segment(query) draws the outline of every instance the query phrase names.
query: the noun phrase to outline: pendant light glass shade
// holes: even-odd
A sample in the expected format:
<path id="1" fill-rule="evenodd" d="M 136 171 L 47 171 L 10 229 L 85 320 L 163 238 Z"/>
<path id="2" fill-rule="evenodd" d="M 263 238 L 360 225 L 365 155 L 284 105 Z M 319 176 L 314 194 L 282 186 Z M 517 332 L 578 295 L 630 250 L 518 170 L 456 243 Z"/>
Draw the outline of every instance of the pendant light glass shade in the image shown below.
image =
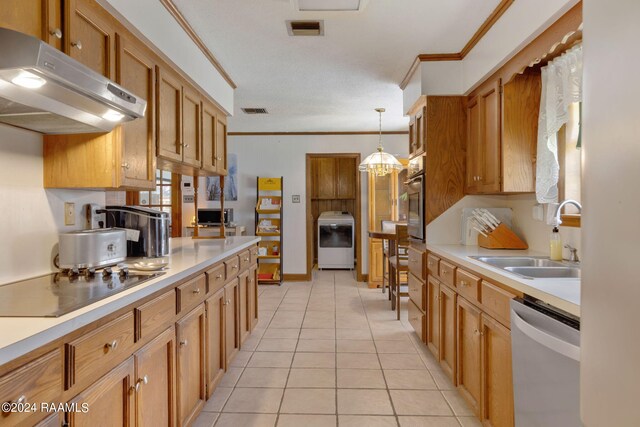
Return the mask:
<path id="1" fill-rule="evenodd" d="M 390 173 L 394 170 L 402 170 L 403 168 L 402 164 L 391 154 L 384 152 L 382 145 L 382 134 L 381 117 L 385 109 L 381 108 L 375 109 L 379 114 L 379 144 L 376 152 L 372 153 L 364 159 L 359 166 L 359 170 L 362 172 L 369 172 L 377 176 L 384 176 Z"/>

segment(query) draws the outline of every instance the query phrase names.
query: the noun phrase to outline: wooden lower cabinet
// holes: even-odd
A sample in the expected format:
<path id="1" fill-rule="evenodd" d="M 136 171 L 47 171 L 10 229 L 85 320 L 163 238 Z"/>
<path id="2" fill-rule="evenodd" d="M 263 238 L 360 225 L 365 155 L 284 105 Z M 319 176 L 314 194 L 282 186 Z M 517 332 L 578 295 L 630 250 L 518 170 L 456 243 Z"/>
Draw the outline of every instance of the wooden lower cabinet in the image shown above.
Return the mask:
<path id="1" fill-rule="evenodd" d="M 458 389 L 476 415 L 480 417 L 481 385 L 481 315 L 481 311 L 463 298 L 457 298 L 457 385 Z"/>
<path id="2" fill-rule="evenodd" d="M 176 352 L 175 328 L 171 326 L 134 354 L 136 378 L 134 385 L 136 400 L 136 426 L 176 426 L 176 408 L 175 404 L 176 390 L 176 368 L 175 364 Z"/>
<path id="3" fill-rule="evenodd" d="M 456 380 L 456 322 L 456 302 L 457 296 L 456 292 L 446 286 L 441 285 L 439 294 L 440 334 L 440 345 L 439 358 L 441 366 L 455 386 Z"/>
<path id="4" fill-rule="evenodd" d="M 430 275 L 427 281 L 427 308 L 426 312 L 427 320 L 427 327 L 426 342 L 427 346 L 431 351 L 435 357 L 439 358 L 440 336 L 440 307 L 439 303 L 440 295 L 440 283 Z"/>
<path id="5" fill-rule="evenodd" d="M 63 425 L 64 425 L 64 413 L 60 412 L 61 413 L 54 413 L 49 416 L 34 426 L 37 427 L 59 427 Z"/>
<path id="6" fill-rule="evenodd" d="M 69 402 L 78 409 L 65 414 L 68 425 L 72 427 L 117 426 L 135 426 L 135 380 L 134 357 L 130 356 L 129 358 L 105 375 L 91 386 L 82 392 Z"/>
<path id="7" fill-rule="evenodd" d="M 249 306 L 248 284 L 249 272 L 245 271 L 238 275 L 239 287 L 239 323 L 240 345 L 244 342 L 248 336 L 250 331 L 250 322 L 248 317 L 249 313 Z"/>
<path id="8" fill-rule="evenodd" d="M 240 346 L 239 323 L 239 281 L 236 277 L 224 287 L 225 301 L 225 354 L 226 368 L 228 368 L 239 350 Z"/>
<path id="9" fill-rule="evenodd" d="M 257 265 L 253 265 L 249 271 L 248 283 L 249 305 L 249 314 L 250 330 L 252 331 L 257 326 L 258 322 L 258 289 L 257 272 L 258 270 Z"/>
<path id="10" fill-rule="evenodd" d="M 483 313 L 481 317 L 482 344 L 481 348 L 482 370 L 482 411 L 481 418 L 485 426 L 500 427 L 510 427 L 514 425 L 514 410 L 510 330 L 492 318 Z"/>
<path id="11" fill-rule="evenodd" d="M 206 401 L 205 358 L 205 334 L 206 324 L 204 304 L 200 304 L 176 323 L 177 351 L 177 387 L 178 425 L 188 425 L 192 423 Z"/>
<path id="12" fill-rule="evenodd" d="M 206 327 L 207 347 L 207 353 L 206 357 L 207 363 L 207 398 L 209 398 L 224 374 L 225 370 L 225 316 L 226 312 L 225 293 L 225 289 L 221 288 L 205 301 L 207 323 Z"/>
<path id="13" fill-rule="evenodd" d="M 370 261 L 368 275 L 368 282 L 369 286 L 374 288 L 380 286 L 383 280 L 383 258 L 382 249 L 383 247 L 382 240 L 370 238 L 369 241 L 369 259 Z"/>
<path id="14" fill-rule="evenodd" d="M 425 339 L 424 335 L 425 333 L 425 316 L 422 310 L 419 309 L 414 302 L 410 299 L 407 304 L 408 316 L 408 320 L 411 325 L 423 343 Z"/>

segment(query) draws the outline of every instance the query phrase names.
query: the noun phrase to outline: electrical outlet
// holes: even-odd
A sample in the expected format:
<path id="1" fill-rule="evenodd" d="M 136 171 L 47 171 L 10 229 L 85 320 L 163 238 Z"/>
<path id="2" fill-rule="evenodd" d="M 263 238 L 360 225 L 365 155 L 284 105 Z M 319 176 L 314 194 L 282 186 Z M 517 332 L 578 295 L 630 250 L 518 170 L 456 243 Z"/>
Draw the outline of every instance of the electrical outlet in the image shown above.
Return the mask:
<path id="1" fill-rule="evenodd" d="M 539 221 L 544 221 L 544 207 L 542 204 L 538 204 L 533 207 L 533 219 Z"/>
<path id="2" fill-rule="evenodd" d="M 69 226 L 70 225 L 75 225 L 75 203 L 68 202 L 64 202 L 64 219 L 65 225 Z"/>
<path id="3" fill-rule="evenodd" d="M 292 203 L 300 203 L 300 195 L 292 195 Z"/>

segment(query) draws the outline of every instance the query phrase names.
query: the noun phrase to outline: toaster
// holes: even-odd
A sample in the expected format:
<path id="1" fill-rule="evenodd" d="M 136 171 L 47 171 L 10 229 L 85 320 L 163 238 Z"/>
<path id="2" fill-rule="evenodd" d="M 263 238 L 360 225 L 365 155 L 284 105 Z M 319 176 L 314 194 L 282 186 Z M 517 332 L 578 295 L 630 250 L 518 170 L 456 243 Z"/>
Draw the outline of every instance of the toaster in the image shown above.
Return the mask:
<path id="1" fill-rule="evenodd" d="M 127 256 L 127 246 L 126 233 L 125 229 L 109 228 L 104 229 L 93 229 L 63 233 L 59 234 L 59 267 L 63 269 L 80 268 L 92 268 L 103 267 L 116 264 L 125 260 Z"/>

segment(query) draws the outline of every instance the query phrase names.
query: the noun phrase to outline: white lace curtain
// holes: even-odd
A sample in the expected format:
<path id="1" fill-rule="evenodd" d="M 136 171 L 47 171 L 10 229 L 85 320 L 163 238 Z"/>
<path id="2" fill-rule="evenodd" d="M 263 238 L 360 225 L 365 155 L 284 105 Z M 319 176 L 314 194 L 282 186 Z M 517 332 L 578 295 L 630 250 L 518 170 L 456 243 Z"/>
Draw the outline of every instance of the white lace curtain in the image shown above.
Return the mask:
<path id="1" fill-rule="evenodd" d="M 561 127 L 569 121 L 569 106 L 573 103 L 582 101 L 582 74 L 583 67 L 582 46 L 581 44 L 572 48 L 542 68 L 542 90 L 539 115 L 537 149 L 536 190 L 537 199 L 539 203 L 558 203 L 558 186 L 559 172 L 557 134 Z"/>

